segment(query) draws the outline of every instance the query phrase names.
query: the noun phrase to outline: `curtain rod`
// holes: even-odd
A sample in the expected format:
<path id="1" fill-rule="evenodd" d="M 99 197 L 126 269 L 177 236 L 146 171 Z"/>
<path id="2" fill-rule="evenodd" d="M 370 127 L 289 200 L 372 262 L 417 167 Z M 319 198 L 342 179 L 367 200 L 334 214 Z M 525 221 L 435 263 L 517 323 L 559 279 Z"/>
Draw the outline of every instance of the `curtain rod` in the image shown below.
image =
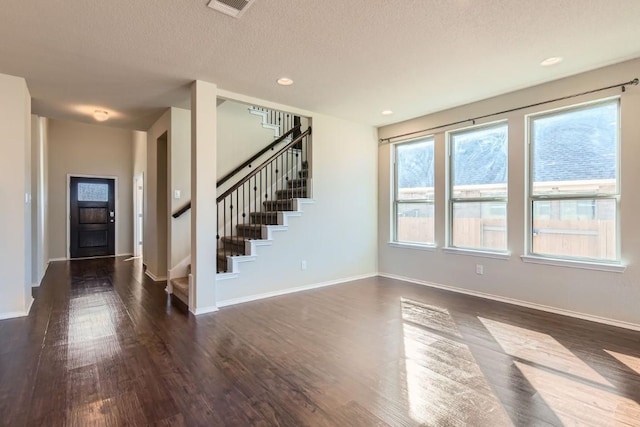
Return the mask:
<path id="1" fill-rule="evenodd" d="M 475 121 L 486 118 L 521 110 L 546 104 L 560 101 L 582 96 L 614 88 L 621 87 L 624 93 L 626 90 L 625 86 L 632 85 L 638 85 L 640 79 L 636 78 L 627 82 L 617 84 L 592 90 L 557 98 L 536 103 L 497 112 L 445 124 L 420 130 L 379 139 L 380 144 L 386 141 L 388 144 L 391 140 L 418 134 L 464 123 L 471 122 L 475 125 Z"/>

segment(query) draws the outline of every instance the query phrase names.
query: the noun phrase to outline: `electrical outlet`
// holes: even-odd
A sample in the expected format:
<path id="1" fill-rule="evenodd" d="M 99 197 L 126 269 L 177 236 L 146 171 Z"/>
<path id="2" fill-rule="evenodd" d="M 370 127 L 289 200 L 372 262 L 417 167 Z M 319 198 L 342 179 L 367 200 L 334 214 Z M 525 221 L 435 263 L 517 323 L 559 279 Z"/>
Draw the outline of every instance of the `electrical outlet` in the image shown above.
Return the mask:
<path id="1" fill-rule="evenodd" d="M 476 264 L 476 274 L 481 275 L 483 275 L 484 271 L 483 265 L 481 264 Z"/>
<path id="2" fill-rule="evenodd" d="M 306 260 L 302 260 L 300 264 L 301 271 L 302 270 L 306 270 L 307 268 L 307 262 Z"/>
<path id="3" fill-rule="evenodd" d="M 181 197 L 181 190 L 174 190 L 174 199 L 180 199 Z"/>

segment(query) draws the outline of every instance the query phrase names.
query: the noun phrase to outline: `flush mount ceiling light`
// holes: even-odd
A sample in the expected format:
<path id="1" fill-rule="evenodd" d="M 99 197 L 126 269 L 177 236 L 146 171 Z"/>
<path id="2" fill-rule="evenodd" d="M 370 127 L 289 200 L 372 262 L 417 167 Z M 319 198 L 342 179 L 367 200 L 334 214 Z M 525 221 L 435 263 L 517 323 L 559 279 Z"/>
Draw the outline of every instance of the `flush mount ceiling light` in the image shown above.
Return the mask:
<path id="1" fill-rule="evenodd" d="M 541 62 L 540 65 L 546 67 L 558 64 L 558 63 L 562 62 L 563 58 L 561 57 L 549 57 Z"/>
<path id="2" fill-rule="evenodd" d="M 293 84 L 294 83 L 292 79 L 286 77 L 282 77 L 277 80 L 277 83 L 282 86 L 289 86 Z"/>
<path id="3" fill-rule="evenodd" d="M 381 112 L 382 115 L 387 116 L 394 114 L 392 110 L 385 110 Z"/>
<path id="4" fill-rule="evenodd" d="M 103 110 L 95 110 L 93 114 L 94 117 L 96 121 L 103 122 L 109 119 L 109 114 L 107 111 Z"/>
<path id="5" fill-rule="evenodd" d="M 255 0 L 212 0 L 208 3 L 208 7 L 209 7 L 220 12 L 233 17 L 238 18 L 243 14 L 254 1 Z"/>

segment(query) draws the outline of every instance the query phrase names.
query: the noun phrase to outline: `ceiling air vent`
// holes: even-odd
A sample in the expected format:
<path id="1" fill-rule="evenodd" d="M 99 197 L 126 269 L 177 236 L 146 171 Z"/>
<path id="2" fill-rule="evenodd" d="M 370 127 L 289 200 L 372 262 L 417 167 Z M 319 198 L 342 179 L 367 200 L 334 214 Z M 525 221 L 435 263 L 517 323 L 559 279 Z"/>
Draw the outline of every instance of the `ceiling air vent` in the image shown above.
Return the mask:
<path id="1" fill-rule="evenodd" d="M 208 7 L 233 17 L 238 18 L 245 12 L 254 1 L 255 0 L 212 0 L 208 3 Z"/>

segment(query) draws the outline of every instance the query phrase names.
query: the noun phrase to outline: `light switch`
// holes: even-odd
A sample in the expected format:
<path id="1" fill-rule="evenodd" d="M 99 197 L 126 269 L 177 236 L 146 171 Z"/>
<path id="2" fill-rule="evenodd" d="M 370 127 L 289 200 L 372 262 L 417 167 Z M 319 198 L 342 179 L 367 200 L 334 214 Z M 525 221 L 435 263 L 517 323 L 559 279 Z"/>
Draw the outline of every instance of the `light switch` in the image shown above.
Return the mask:
<path id="1" fill-rule="evenodd" d="M 179 190 L 174 190 L 174 199 L 180 199 L 181 197 L 181 191 Z"/>

